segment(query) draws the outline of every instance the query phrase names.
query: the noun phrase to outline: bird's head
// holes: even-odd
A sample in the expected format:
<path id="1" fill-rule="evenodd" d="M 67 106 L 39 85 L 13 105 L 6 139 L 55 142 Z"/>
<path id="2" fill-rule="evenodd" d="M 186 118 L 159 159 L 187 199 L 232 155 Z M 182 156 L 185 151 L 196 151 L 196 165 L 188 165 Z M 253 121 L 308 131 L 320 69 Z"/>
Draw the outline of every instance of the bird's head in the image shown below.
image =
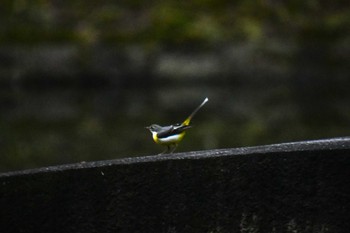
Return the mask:
<path id="1" fill-rule="evenodd" d="M 160 131 L 162 127 L 156 124 L 152 124 L 151 126 L 145 127 L 147 129 L 151 132 L 159 132 Z"/>

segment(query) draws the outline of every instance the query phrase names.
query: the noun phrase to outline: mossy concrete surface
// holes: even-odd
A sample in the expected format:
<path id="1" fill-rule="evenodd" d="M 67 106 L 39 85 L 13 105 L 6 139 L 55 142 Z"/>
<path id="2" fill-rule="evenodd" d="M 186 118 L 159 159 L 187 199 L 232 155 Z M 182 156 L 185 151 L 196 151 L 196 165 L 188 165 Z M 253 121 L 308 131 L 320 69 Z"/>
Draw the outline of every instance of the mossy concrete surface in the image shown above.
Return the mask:
<path id="1" fill-rule="evenodd" d="M 229 232 L 347 232 L 350 227 L 350 138 L 335 138 L 325 140 L 309 141 L 254 147 L 193 152 L 76 164 L 0 174 L 0 232 L 85 232 Z"/>

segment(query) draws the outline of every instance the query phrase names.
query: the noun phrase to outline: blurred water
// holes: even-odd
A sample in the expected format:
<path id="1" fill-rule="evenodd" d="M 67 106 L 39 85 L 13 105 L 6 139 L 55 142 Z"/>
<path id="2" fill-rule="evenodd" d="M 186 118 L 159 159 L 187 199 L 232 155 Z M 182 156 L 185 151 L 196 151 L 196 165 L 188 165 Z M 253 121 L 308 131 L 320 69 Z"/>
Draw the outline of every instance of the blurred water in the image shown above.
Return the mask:
<path id="1" fill-rule="evenodd" d="M 209 149 L 246 146 L 349 135 L 350 118 L 349 95 L 338 90 L 325 92 L 321 90 L 310 94 L 311 89 L 301 90 L 287 80 L 279 83 L 273 83 L 223 85 L 213 83 L 200 85 L 166 85 L 138 87 L 87 87 L 83 88 L 69 87 L 2 88 L 0 92 L 0 131 L 0 171 L 6 171 L 77 162 L 120 158 L 124 157 L 152 155 L 161 152 L 164 148 L 154 144 L 149 133 L 144 127 L 154 123 L 164 125 L 180 122 L 207 96 L 211 101 L 196 115 L 193 121 L 194 127 L 190 130 L 178 148 L 178 152 Z"/>

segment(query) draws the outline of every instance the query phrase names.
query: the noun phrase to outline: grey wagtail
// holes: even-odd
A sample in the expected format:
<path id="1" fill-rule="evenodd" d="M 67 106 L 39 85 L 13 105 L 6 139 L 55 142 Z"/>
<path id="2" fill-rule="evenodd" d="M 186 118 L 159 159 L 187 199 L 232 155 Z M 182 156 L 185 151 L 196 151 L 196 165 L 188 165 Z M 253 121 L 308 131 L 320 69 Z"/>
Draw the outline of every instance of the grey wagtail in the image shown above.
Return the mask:
<path id="1" fill-rule="evenodd" d="M 173 153 L 185 135 L 185 131 L 189 128 L 191 128 L 190 124 L 189 126 L 191 120 L 201 107 L 203 107 L 208 100 L 208 98 L 205 98 L 203 102 L 181 123 L 178 123 L 173 125 L 165 126 L 161 126 L 156 124 L 152 124 L 152 125 L 145 128 L 149 129 L 152 134 L 153 140 L 158 144 L 167 146 L 167 149 L 163 152 L 160 154 L 166 153 L 168 152 Z M 172 148 L 171 150 L 171 146 L 175 146 Z"/>

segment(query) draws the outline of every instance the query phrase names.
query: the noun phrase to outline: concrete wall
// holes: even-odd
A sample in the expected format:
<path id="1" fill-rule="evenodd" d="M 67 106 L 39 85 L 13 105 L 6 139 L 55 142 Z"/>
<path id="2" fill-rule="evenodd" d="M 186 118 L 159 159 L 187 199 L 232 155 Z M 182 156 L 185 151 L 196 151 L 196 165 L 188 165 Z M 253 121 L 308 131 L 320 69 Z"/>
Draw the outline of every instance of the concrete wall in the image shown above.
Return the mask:
<path id="1" fill-rule="evenodd" d="M 72 232 L 77 233 L 102 232 L 193 232 L 210 233 L 231 232 L 349 232 L 350 225 L 350 137 L 333 139 L 244 148 L 194 152 L 157 156 L 152 156 L 110 161 L 76 164 L 10 173 L 0 175 L 0 232 Z"/>

